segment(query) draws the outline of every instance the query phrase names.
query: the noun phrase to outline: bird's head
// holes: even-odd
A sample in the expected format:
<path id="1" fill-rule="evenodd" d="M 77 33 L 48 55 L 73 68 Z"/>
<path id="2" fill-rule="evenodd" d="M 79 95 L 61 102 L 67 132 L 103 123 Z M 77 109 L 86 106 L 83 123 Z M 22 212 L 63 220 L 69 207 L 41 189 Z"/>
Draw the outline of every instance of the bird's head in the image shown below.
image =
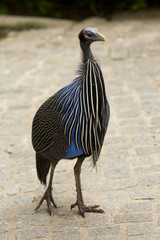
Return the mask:
<path id="1" fill-rule="evenodd" d="M 79 40 L 84 43 L 89 44 L 90 44 L 95 41 L 104 41 L 106 40 L 104 36 L 100 33 L 98 31 L 96 28 L 88 27 L 87 27 L 82 30 L 81 31 L 78 36 Z"/>

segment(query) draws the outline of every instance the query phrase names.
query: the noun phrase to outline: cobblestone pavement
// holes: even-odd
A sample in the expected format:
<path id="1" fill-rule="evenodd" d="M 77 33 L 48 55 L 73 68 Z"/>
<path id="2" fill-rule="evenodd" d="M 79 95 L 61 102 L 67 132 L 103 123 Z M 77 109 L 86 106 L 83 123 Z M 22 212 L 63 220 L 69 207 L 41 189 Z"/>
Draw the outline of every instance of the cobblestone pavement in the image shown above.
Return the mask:
<path id="1" fill-rule="evenodd" d="M 152 14 L 145 17 L 126 18 L 121 15 L 110 22 L 100 18 L 91 18 L 78 23 L 65 20 L 40 20 L 49 24 L 50 28 L 26 31 L 18 33 L 11 32 L 8 37 L 0 41 L 0 174 L 0 240 L 25 240 L 29 239 L 56 240 L 154 240 L 160 240 L 160 19 Z M 34 153 L 31 144 L 30 136 L 32 119 L 38 107 L 50 96 L 73 79 L 80 59 L 80 50 L 77 35 L 80 30 L 87 26 L 95 26 L 109 39 L 106 43 L 95 43 L 92 47 L 94 53 L 100 60 L 105 79 L 107 93 L 111 108 L 111 116 L 109 128 L 98 164 L 97 171 L 92 168 L 92 162 L 87 159 L 83 165 L 82 174 L 82 181 L 84 198 L 87 204 L 100 204 L 106 214 L 87 214 L 85 219 L 79 216 L 77 209 L 70 211 L 70 206 L 75 200 L 76 196 L 73 171 L 75 160 L 70 161 L 64 160 L 60 161 L 56 170 L 53 187 L 54 195 L 58 208 L 54 210 L 55 215 L 51 218 L 46 211 L 46 202 L 36 214 L 34 210 L 41 196 L 43 190 L 36 176 Z M 23 18 L 10 18 L 0 16 L 0 22 L 31 21 Z"/>

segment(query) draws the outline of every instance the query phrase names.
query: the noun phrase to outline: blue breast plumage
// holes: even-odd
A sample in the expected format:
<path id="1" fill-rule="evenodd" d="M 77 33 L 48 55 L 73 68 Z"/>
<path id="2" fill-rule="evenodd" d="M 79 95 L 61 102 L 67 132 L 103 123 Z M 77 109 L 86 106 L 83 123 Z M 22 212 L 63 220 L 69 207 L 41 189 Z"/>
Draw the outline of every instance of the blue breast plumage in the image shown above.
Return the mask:
<path id="1" fill-rule="evenodd" d="M 64 131 L 67 136 L 69 140 L 69 146 L 66 152 L 65 158 L 73 158 L 84 154 L 93 156 L 94 162 L 97 160 L 102 146 L 105 133 L 106 132 L 109 119 L 109 105 L 106 97 L 103 76 L 98 64 L 96 60 L 88 60 L 81 68 L 81 72 L 80 76 L 73 81 L 73 82 L 62 89 L 58 92 L 54 102 L 57 111 L 62 113 L 62 122 L 64 129 Z"/>

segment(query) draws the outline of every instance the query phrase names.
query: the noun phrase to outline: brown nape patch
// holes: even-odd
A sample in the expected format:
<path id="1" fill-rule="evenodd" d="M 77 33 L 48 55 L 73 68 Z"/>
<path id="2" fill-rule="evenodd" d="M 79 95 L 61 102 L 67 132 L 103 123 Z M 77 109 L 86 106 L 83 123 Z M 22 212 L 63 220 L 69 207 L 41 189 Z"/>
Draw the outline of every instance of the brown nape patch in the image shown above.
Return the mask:
<path id="1" fill-rule="evenodd" d="M 85 38 L 83 34 L 83 30 L 81 30 L 78 36 L 78 37 L 82 43 L 83 42 L 85 41 Z"/>

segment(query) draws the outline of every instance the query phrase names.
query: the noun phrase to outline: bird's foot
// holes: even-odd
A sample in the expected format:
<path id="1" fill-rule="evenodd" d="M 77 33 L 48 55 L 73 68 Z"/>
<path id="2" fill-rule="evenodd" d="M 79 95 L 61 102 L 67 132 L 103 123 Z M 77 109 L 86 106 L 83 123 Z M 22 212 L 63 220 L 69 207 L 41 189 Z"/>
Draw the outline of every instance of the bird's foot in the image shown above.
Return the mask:
<path id="1" fill-rule="evenodd" d="M 96 209 L 100 206 L 98 205 L 91 206 L 87 206 L 82 202 L 79 203 L 77 202 L 71 205 L 71 209 L 72 209 L 76 206 L 78 206 L 79 210 L 79 214 L 84 218 L 85 216 L 85 212 L 91 212 L 100 213 L 104 213 L 104 210 L 100 209 Z"/>
<path id="2" fill-rule="evenodd" d="M 53 214 L 52 205 L 52 203 L 54 207 L 57 208 L 57 207 L 54 201 L 52 194 L 52 189 L 49 187 L 48 187 L 44 194 L 39 203 L 35 209 L 37 211 L 43 202 L 45 200 L 46 200 L 49 214 L 52 216 Z"/>

